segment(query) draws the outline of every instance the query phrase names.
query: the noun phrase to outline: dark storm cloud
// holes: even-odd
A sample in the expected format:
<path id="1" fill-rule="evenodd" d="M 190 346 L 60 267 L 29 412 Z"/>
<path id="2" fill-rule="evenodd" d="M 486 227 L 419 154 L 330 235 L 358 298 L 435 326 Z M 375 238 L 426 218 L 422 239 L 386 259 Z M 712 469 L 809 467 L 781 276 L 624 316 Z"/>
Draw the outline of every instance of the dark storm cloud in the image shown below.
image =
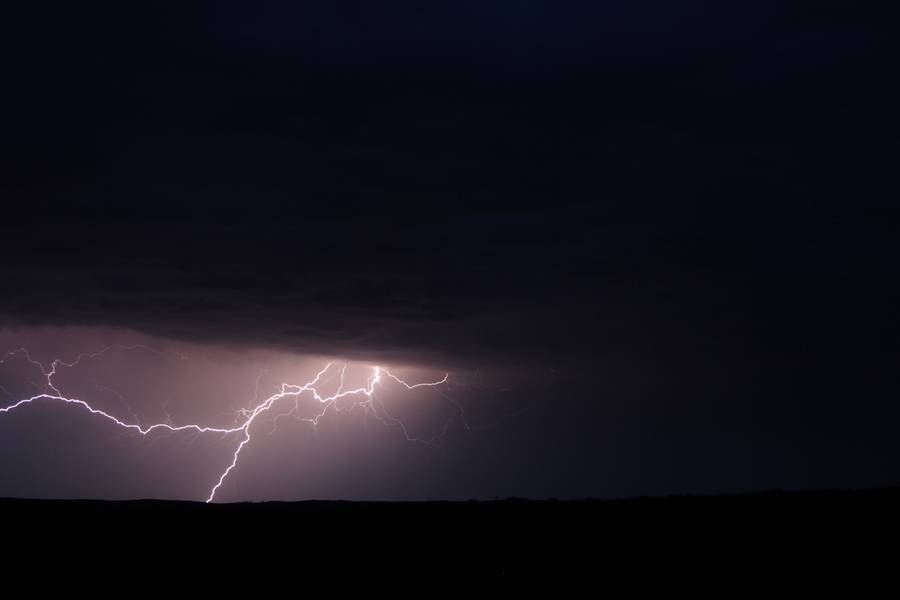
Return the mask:
<path id="1" fill-rule="evenodd" d="M 849 310 L 874 321 L 896 292 L 893 284 L 876 281 L 886 259 L 897 153 L 893 43 L 878 25 L 884 15 L 861 5 L 848 14 L 823 4 L 763 3 L 712 12 L 700 2 L 555 8 L 545 3 L 444 3 L 426 11 L 411 4 L 378 11 L 367 3 L 216 5 L 29 7 L 4 25 L 15 50 L 5 92 L 2 310 L 9 322 L 120 325 L 171 335 L 333 352 L 505 360 L 584 357 L 638 347 L 696 346 L 704 354 L 712 336 L 755 338 L 768 328 L 801 328 L 799 335 L 857 337 L 858 331 L 818 318 Z M 875 311 L 863 311 L 856 294 L 872 297 Z"/>
<path id="2" fill-rule="evenodd" d="M 491 497 L 498 493 L 566 496 L 896 483 L 898 291 L 896 238 L 899 139 L 897 42 L 889 26 L 900 14 L 882 2 L 763 1 L 730 3 L 644 2 L 401 2 L 378 8 L 372 2 L 30 3 L 0 18 L 6 50 L 2 85 L 0 264 L 0 324 L 112 326 L 186 339 L 415 362 L 456 371 L 459 364 L 489 370 L 519 364 L 550 375 L 534 386 L 503 380 L 525 410 L 499 432 L 470 433 L 465 448 L 406 483 L 385 483 L 376 496 L 420 497 L 402 486 L 421 485 L 436 497 Z M 502 394 L 490 391 L 466 404 L 473 412 Z"/>

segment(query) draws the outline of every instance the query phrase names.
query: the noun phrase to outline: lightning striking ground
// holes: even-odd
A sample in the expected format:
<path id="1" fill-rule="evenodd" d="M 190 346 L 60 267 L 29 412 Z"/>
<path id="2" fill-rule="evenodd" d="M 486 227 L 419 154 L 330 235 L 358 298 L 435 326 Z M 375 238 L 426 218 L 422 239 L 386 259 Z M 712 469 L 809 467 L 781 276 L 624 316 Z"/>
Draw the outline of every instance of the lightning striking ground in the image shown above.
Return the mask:
<path id="1" fill-rule="evenodd" d="M 74 368 L 84 360 L 96 358 L 113 350 L 133 350 L 140 349 L 159 354 L 164 353 L 142 345 L 111 345 L 97 352 L 80 354 L 72 363 L 54 359 L 49 366 L 32 358 L 28 351 L 22 348 L 7 353 L 0 360 L 0 365 L 15 356 L 22 356 L 44 374 L 47 391 L 23 398 L 1 409 L 0 413 L 8 413 L 37 401 L 53 401 L 79 406 L 93 414 L 111 421 L 119 427 L 145 436 L 154 431 L 209 433 L 240 436 L 240 440 L 232 454 L 230 462 L 217 478 L 205 501 L 212 502 L 221 486 L 236 467 L 242 450 L 252 440 L 251 427 L 260 415 L 269 411 L 284 400 L 293 400 L 293 407 L 287 412 L 278 415 L 274 420 L 276 427 L 279 418 L 291 416 L 314 425 L 330 410 L 341 412 L 362 407 L 384 424 L 398 426 L 408 441 L 430 444 L 445 434 L 454 418 L 448 419 L 441 431 L 430 439 L 411 435 L 402 421 L 390 414 L 375 393 L 377 387 L 386 376 L 409 390 L 427 387 L 439 387 L 448 383 L 449 373 L 438 381 L 409 384 L 383 367 L 374 366 L 364 386 L 345 390 L 345 379 L 347 364 L 343 364 L 339 372 L 339 387 L 334 394 L 324 395 L 318 390 L 326 374 L 335 370 L 335 362 L 329 362 L 309 381 L 301 385 L 282 383 L 278 392 L 260 401 L 258 397 L 259 379 L 251 406 L 237 411 L 237 424 L 232 427 L 215 427 L 192 423 L 177 425 L 167 422 L 159 422 L 148 425 L 123 421 L 110 413 L 93 406 L 85 400 L 66 396 L 57 387 L 53 380 L 59 367 Z M 319 403 L 320 410 L 311 417 L 299 417 L 300 400 L 306 394 Z M 464 412 L 456 402 L 452 402 L 463 424 L 468 428 Z M 338 406 L 338 400 L 353 398 L 353 402 L 343 409 Z"/>

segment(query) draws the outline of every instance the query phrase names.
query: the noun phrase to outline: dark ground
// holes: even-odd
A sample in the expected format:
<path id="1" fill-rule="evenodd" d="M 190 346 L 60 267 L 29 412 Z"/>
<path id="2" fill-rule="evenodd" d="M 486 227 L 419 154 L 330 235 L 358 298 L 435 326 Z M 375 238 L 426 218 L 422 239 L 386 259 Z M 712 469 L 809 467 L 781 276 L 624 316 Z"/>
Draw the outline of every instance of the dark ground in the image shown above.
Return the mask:
<path id="1" fill-rule="evenodd" d="M 57 567 L 102 572 L 104 577 L 124 577 L 154 585 L 176 576 L 187 585 L 237 587 L 295 581 L 337 573 L 357 576 L 370 573 L 379 584 L 405 585 L 424 576 L 430 581 L 457 585 L 492 576 L 523 578 L 558 576 L 591 580 L 599 586 L 613 580 L 638 587 L 717 585 L 757 586 L 795 584 L 804 589 L 848 585 L 855 590 L 890 578 L 896 569 L 900 488 L 864 491 L 771 492 L 726 496 L 694 496 L 619 500 L 535 501 L 513 499 L 485 502 L 368 503 L 309 501 L 204 505 L 190 502 L 128 501 L 121 502 L 0 499 L 0 513 L 9 559 L 24 558 L 23 565 L 45 564 L 52 559 Z M 352 582 L 330 579 L 331 584 Z"/>

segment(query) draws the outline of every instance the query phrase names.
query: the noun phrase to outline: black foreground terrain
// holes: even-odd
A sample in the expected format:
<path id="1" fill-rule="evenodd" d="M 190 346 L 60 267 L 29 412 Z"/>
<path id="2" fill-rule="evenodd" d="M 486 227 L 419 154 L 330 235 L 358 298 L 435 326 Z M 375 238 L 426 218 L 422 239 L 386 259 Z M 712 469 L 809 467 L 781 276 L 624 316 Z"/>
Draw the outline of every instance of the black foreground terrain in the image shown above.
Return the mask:
<path id="1" fill-rule="evenodd" d="M 319 501 L 218 504 L 164 501 L 0 500 L 0 510 L 9 558 L 35 557 L 63 557 L 62 566 L 107 570 L 111 576 L 140 573 L 139 579 L 152 586 L 163 572 L 194 578 L 200 586 L 243 586 L 256 577 L 319 577 L 326 573 L 372 573 L 400 584 L 424 577 L 442 577 L 456 584 L 487 576 L 526 578 L 549 576 L 625 580 L 636 586 L 665 586 L 676 581 L 702 583 L 725 580 L 740 588 L 768 581 L 800 581 L 802 585 L 868 585 L 897 571 L 900 488 L 864 491 L 770 492 L 723 496 L 686 496 L 621 500 L 537 501 L 515 499 L 481 502 L 372 503 Z M 21 565 L 34 567 L 36 560 L 24 559 Z"/>

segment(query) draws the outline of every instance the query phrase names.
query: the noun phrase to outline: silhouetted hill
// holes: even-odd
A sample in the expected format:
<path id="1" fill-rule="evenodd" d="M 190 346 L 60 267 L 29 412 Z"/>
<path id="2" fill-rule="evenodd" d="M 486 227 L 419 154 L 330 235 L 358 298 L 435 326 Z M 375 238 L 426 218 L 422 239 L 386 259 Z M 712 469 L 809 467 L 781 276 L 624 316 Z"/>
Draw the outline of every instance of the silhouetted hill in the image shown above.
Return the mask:
<path id="1" fill-rule="evenodd" d="M 261 568 L 267 573 L 319 574 L 332 570 L 373 571 L 407 580 L 425 575 L 455 577 L 565 575 L 575 577 L 623 577 L 643 586 L 699 577 L 704 581 L 723 578 L 749 585 L 786 576 L 820 582 L 842 576 L 861 583 L 893 571 L 900 488 L 863 491 L 771 492 L 718 496 L 680 496 L 620 500 L 540 501 L 513 499 L 484 502 L 340 502 L 322 501 L 213 504 L 168 501 L 0 500 L 8 549 L 35 546 L 48 556 L 59 551 L 71 559 L 119 565 L 111 573 L 130 572 L 150 557 L 166 569 L 181 569 L 192 574 L 203 560 L 220 567 L 233 561 L 234 568 Z M 86 542 L 96 551 L 78 552 Z M 231 581 L 220 574 L 216 582 Z"/>

